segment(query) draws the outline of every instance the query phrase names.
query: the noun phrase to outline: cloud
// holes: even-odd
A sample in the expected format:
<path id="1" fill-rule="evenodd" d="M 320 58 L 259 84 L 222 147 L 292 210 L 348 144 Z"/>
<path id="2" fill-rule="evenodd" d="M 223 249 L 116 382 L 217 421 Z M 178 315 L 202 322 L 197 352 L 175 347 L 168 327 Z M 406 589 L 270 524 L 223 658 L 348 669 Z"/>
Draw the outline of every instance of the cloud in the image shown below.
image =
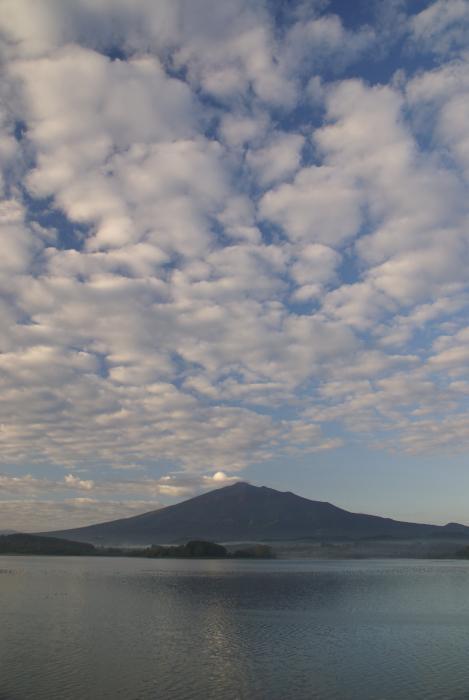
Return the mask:
<path id="1" fill-rule="evenodd" d="M 0 528 L 7 527 L 12 529 L 34 531 L 75 527 L 133 515 L 157 509 L 163 506 L 159 497 L 187 498 L 215 488 L 220 488 L 239 481 L 239 476 L 231 476 L 222 471 L 217 471 L 210 475 L 204 474 L 173 473 L 157 479 L 110 480 L 95 482 L 70 473 L 61 480 L 38 478 L 30 474 L 19 476 L 0 474 Z M 77 496 L 72 494 L 82 491 L 87 492 L 87 496 Z"/>
<path id="2" fill-rule="evenodd" d="M 271 135 L 267 144 L 256 150 L 251 151 L 247 156 L 247 160 L 251 168 L 256 172 L 258 180 L 261 185 L 268 185 L 287 178 L 299 169 L 301 161 L 301 152 L 304 142 L 304 137 L 300 134 L 276 133 Z"/>
<path id="3" fill-rule="evenodd" d="M 94 481 L 90 480 L 83 480 L 71 474 L 69 474 L 64 477 L 64 481 L 66 485 L 70 487 L 75 488 L 82 490 L 89 491 L 93 490 L 94 486 Z"/>
<path id="4" fill-rule="evenodd" d="M 313 166 L 301 170 L 291 184 L 283 184 L 276 189 L 265 194 L 260 204 L 260 212 L 263 217 L 283 227 L 288 238 L 293 241 L 315 242 L 333 246 L 339 245 L 355 235 L 360 225 L 360 203 L 352 184 L 336 170 L 325 166 L 318 167 Z"/>
<path id="5" fill-rule="evenodd" d="M 306 67 L 316 72 L 326 67 L 338 73 L 368 50 L 375 45 L 377 37 L 375 32 L 371 26 L 365 26 L 356 31 L 350 31 L 345 28 L 340 17 L 334 14 L 316 16 L 309 19 L 304 17 L 290 28 L 285 39 L 285 44 L 282 54 L 282 58 L 286 65 L 294 72 Z"/>
<path id="6" fill-rule="evenodd" d="M 421 43 L 425 49 L 446 58 L 467 49 L 467 42 L 469 35 L 469 6 L 466 0 L 437 0 L 412 18 L 411 24 L 413 39 Z"/>
<path id="7" fill-rule="evenodd" d="M 139 500 L 133 502 L 128 500 L 114 501 L 95 501 L 91 499 L 75 498 L 56 501 L 29 500 L 23 497 L 17 500 L 1 501 L 0 527 L 28 532 L 44 532 L 67 528 L 83 527 L 87 525 L 125 517 L 130 517 L 155 508 L 155 502 Z"/>
<path id="8" fill-rule="evenodd" d="M 205 0 L 196 7 L 186 0 L 164 0 L 156 6 L 147 0 L 110 2 L 101 0 L 91 5 L 85 0 L 71 1 L 45 0 L 40 9 L 32 6 L 30 0 L 21 0 L 17 3 L 6 0 L 4 25 L 11 40 L 10 51 L 33 59 L 71 43 L 84 44 L 88 49 L 112 51 L 118 48 L 126 55 L 149 53 L 169 54 L 176 69 L 185 70 L 190 83 L 195 84 L 211 95 L 221 98 L 245 94 L 251 88 L 261 100 L 276 104 L 294 100 L 295 90 L 275 59 L 278 50 L 268 14 L 263 4 L 251 3 L 237 0 L 226 5 L 210 0 Z"/>
<path id="9" fill-rule="evenodd" d="M 416 115 L 415 119 L 417 124 L 422 129 L 426 123 L 426 130 L 430 132 L 437 148 L 451 156 L 454 167 L 464 175 L 466 184 L 469 180 L 469 130 L 467 124 L 467 106 L 469 90 L 469 81 L 467 75 L 468 60 L 467 56 L 445 64 L 433 70 L 426 71 L 412 79 L 407 86 L 408 99 Z"/>
<path id="10" fill-rule="evenodd" d="M 237 0 L 229 3 L 172 1 L 3 0 L 2 23 L 4 78 L 0 92 L 0 244 L 2 248 L 0 286 L 0 440 L 3 465 L 19 474 L 32 471 L 25 483 L 9 482 L 9 499 L 16 487 L 37 495 L 49 487 L 58 499 L 89 497 L 113 506 L 126 498 L 179 497 L 234 480 L 248 466 L 280 458 L 293 465 L 295 455 L 335 448 L 351 439 L 413 451 L 447 445 L 437 421 L 464 442 L 465 389 L 468 240 L 468 181 L 467 56 L 462 48 L 467 2 L 436 2 L 410 17 L 399 3 L 386 3 L 386 18 L 352 27 L 321 3 L 299 4 L 291 14 L 273 13 L 271 4 Z M 412 60 L 388 34 L 395 17 L 400 38 L 414 37 Z M 381 71 L 385 56 L 400 65 L 394 78 Z M 104 485 L 115 468 L 123 480 Z M 50 476 L 58 466 L 64 469 L 65 481 Z M 430 66 L 429 49 L 439 56 Z M 372 62 L 364 77 L 364 58 Z M 375 68 L 380 81 L 369 82 Z"/>

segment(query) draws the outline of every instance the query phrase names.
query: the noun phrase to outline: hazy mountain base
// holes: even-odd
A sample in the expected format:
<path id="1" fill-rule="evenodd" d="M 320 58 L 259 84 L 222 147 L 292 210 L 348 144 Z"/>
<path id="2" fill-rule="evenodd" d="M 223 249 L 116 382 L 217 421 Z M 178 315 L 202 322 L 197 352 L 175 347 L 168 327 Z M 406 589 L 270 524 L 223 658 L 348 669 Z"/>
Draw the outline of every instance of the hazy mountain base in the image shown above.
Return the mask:
<path id="1" fill-rule="evenodd" d="M 424 559 L 439 558 L 464 558 L 461 553 L 467 549 L 467 555 L 469 559 L 469 539 L 447 538 L 440 539 L 434 538 L 397 539 L 387 538 L 373 538 L 354 541 L 347 541 L 341 540 L 324 542 L 311 540 L 277 541 L 267 541 L 263 542 L 242 540 L 234 542 L 220 542 L 227 551 L 229 556 L 235 556 L 238 551 L 252 551 L 265 545 L 269 550 L 268 558 L 273 557 L 277 559 L 309 559 L 320 560 L 410 558 Z M 124 544 L 119 547 L 124 551 L 132 551 L 134 556 L 144 555 L 144 551 L 147 547 L 132 547 Z M 253 558 L 266 558 L 263 553 Z M 169 548 L 175 547 L 171 545 L 164 545 Z M 246 558 L 252 558 L 250 553 Z M 98 553 L 102 547 L 98 547 Z"/>
<path id="2" fill-rule="evenodd" d="M 464 547 L 469 545 L 469 539 L 454 538 L 445 538 L 439 539 L 431 537 L 401 540 L 387 538 L 352 541 L 318 542 L 307 540 L 270 542 L 275 555 L 278 559 L 297 559 L 301 558 L 325 560 L 342 559 L 397 558 L 417 558 L 426 559 L 430 558 L 453 557 Z M 226 548 L 231 547 L 225 543 Z"/>
<path id="3" fill-rule="evenodd" d="M 152 545 L 147 547 L 96 547 L 90 544 L 34 535 L 16 533 L 11 535 L 0 536 L 0 554 L 29 554 L 145 557 L 155 558 L 168 557 L 184 558 L 189 557 L 220 557 L 249 558 L 312 559 L 321 560 L 399 558 L 427 559 L 432 558 L 469 558 L 469 539 L 460 537 L 400 539 L 386 538 L 372 538 L 353 541 L 348 540 L 322 542 L 309 540 L 279 541 L 266 543 L 241 541 L 218 544 L 206 541 L 191 541 L 183 545 L 171 546 Z"/>

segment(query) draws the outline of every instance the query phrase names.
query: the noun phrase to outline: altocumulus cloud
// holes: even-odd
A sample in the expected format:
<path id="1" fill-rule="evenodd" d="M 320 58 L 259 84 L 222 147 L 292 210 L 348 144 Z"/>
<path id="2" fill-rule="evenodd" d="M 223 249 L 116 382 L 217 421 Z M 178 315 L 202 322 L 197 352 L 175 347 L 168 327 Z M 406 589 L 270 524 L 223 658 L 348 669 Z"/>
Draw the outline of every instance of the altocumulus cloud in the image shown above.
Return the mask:
<path id="1" fill-rule="evenodd" d="M 245 1 L 185 0 L 0 0 L 3 78 L 0 90 L 0 330 L 0 442 L 5 473 L 0 489 L 11 505 L 22 495 L 25 511 L 38 499 L 47 511 L 62 497 L 62 516 L 86 507 L 88 519 L 143 510 L 160 495 L 182 496 L 228 482 L 248 465 L 276 458 L 337 448 L 351 438 L 381 447 L 416 452 L 469 445 L 467 367 L 469 363 L 467 316 L 469 129 L 469 4 L 464 0 L 429 1 L 416 15 L 383 1 L 381 17 L 356 26 L 322 2 L 289 4 Z M 384 66 L 378 80 L 360 73 L 366 60 Z M 115 480 L 110 469 L 133 470 L 131 480 Z M 50 478 L 50 465 L 65 469 L 65 479 Z M 118 511 L 120 493 L 127 497 L 127 509 Z M 400 62 L 395 59 L 396 39 L 403 48 Z M 57 501 L 44 500 L 49 489 Z"/>

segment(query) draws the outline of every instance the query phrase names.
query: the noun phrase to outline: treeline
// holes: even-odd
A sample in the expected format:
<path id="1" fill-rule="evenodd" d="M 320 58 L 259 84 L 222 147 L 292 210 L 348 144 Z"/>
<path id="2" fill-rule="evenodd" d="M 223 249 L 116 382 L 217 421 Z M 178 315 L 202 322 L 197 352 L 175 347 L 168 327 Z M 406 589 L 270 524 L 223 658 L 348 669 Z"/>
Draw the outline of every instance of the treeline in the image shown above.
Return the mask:
<path id="1" fill-rule="evenodd" d="M 18 533 L 0 536 L 0 554 L 15 554 L 34 555 L 38 554 L 47 555 L 92 555 L 96 554 L 96 549 L 93 545 L 86 543 L 70 541 L 58 538 L 48 537 Z"/>
<path id="2" fill-rule="evenodd" d="M 30 555 L 85 556 L 96 556 L 115 557 L 124 556 L 156 558 L 274 558 L 273 550 L 267 545 L 255 545 L 230 552 L 223 546 L 213 542 L 198 540 L 193 540 L 183 545 L 166 546 L 154 545 L 141 549 L 109 547 L 96 547 L 91 544 L 66 540 L 51 537 L 17 533 L 0 536 L 0 554 Z"/>
<path id="3" fill-rule="evenodd" d="M 269 546 L 260 544 L 237 550 L 231 553 L 223 546 L 212 542 L 199 540 L 193 540 L 184 545 L 170 546 L 153 545 L 142 550 L 139 556 L 144 556 L 152 558 L 189 558 L 191 557 L 200 558 L 274 558 L 273 550 Z"/>

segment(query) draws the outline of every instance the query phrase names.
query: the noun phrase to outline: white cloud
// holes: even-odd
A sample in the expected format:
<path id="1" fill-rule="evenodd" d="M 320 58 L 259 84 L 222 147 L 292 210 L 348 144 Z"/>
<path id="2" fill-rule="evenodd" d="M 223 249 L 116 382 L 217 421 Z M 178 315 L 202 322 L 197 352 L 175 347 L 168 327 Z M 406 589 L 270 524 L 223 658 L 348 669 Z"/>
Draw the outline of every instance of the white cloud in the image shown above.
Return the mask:
<path id="1" fill-rule="evenodd" d="M 304 142 L 304 137 L 300 134 L 277 133 L 270 136 L 269 142 L 258 149 L 250 151 L 247 156 L 247 161 L 250 166 L 256 173 L 258 180 L 261 185 L 268 185 L 285 179 L 290 176 L 299 169 L 301 162 L 301 152 Z"/>
<path id="2" fill-rule="evenodd" d="M 291 70 L 296 70 L 304 64 L 316 71 L 327 65 L 338 71 L 356 59 L 375 44 L 376 38 L 374 30 L 368 26 L 353 32 L 345 29 L 341 20 L 337 15 L 325 15 L 307 20 L 303 19 L 293 25 L 287 34 L 282 59 Z"/>
<path id="3" fill-rule="evenodd" d="M 269 126 L 268 120 L 265 114 L 261 113 L 253 115 L 226 113 L 223 117 L 220 124 L 220 131 L 221 139 L 230 146 L 235 147 L 242 147 L 251 142 L 256 142 L 256 140 L 261 140 L 267 131 Z"/>
<path id="4" fill-rule="evenodd" d="M 66 475 L 62 481 L 35 477 L 31 475 L 15 476 L 0 474 L 0 528 L 34 531 L 77 527 L 158 509 L 164 505 L 160 502 L 159 497 L 188 498 L 210 489 L 223 487 L 234 483 L 240 479 L 236 476 L 231 476 L 222 471 L 216 471 L 210 475 L 203 475 L 180 473 L 169 474 L 158 479 L 93 481 L 70 474 Z M 71 494 L 82 491 L 87 492 L 88 496 L 72 496 Z M 50 499 L 55 494 L 55 500 Z"/>
<path id="5" fill-rule="evenodd" d="M 467 43 L 469 35 L 469 3 L 465 0 L 437 0 L 412 18 L 411 27 L 414 39 L 421 43 L 427 50 L 445 57 L 459 51 L 467 49 Z"/>
<path id="6" fill-rule="evenodd" d="M 308 244 L 298 248 L 297 256 L 292 265 L 290 270 L 292 278 L 299 284 L 298 288 L 294 294 L 294 300 L 303 301 L 322 295 L 324 285 L 336 279 L 336 269 L 339 265 L 341 261 L 341 257 L 336 251 L 329 247 L 321 244 Z"/>
<path id="7" fill-rule="evenodd" d="M 361 222 L 360 211 L 360 202 L 353 183 L 337 169 L 326 166 L 313 166 L 300 170 L 291 184 L 283 184 L 265 194 L 261 201 L 260 212 L 262 217 L 282 226 L 291 241 L 315 242 L 333 246 L 339 245 L 356 234 Z"/>
<path id="8" fill-rule="evenodd" d="M 467 183 L 469 179 L 469 133 L 467 108 L 469 96 L 468 61 L 466 57 L 448 63 L 433 70 L 426 71 L 419 75 L 409 82 L 407 89 L 408 99 L 416 113 L 416 120 L 421 129 L 430 130 L 436 145 L 447 154 L 451 154 L 456 168 L 462 172 Z"/>
<path id="9" fill-rule="evenodd" d="M 142 500 L 132 501 L 124 500 L 108 501 L 78 498 L 69 498 L 61 501 L 33 500 L 23 497 L 17 500 L 1 501 L 0 527 L 17 531 L 34 532 L 44 532 L 69 528 L 81 527 L 91 524 L 132 516 L 155 509 L 155 502 Z"/>
<path id="10" fill-rule="evenodd" d="M 412 451 L 448 443 L 438 434 L 438 409 L 450 433 L 465 440 L 459 417 L 464 415 L 467 352 L 463 318 L 467 309 L 469 134 L 467 124 L 467 57 L 460 49 L 468 4 L 456 0 L 430 5 L 411 20 L 399 13 L 399 37 L 413 32 L 416 54 L 431 41 L 440 63 L 428 70 L 427 59 L 411 80 L 402 69 L 396 78 L 372 86 L 360 78 L 342 79 L 344 67 L 376 50 L 386 31 L 378 24 L 353 30 L 321 5 L 302 5 L 279 26 L 269 4 L 238 0 L 229 3 L 173 1 L 2 0 L 5 80 L 0 89 L 0 194 L 0 292 L 0 440 L 3 464 L 41 472 L 54 465 L 66 467 L 66 479 L 24 483 L 37 497 L 45 483 L 61 499 L 71 489 L 117 507 L 124 492 L 147 502 L 147 494 L 177 497 L 233 481 L 245 466 L 277 457 L 337 448 L 343 438 L 335 433 L 350 431 L 376 444 L 398 444 Z M 132 467 L 135 479 L 103 486 L 103 469 Z M 151 478 L 162 470 L 171 472 L 168 478 Z"/>
<path id="11" fill-rule="evenodd" d="M 94 486 L 94 481 L 90 480 L 83 480 L 73 474 L 69 474 L 64 477 L 64 481 L 66 485 L 70 487 L 75 488 L 82 490 L 89 491 L 93 490 Z"/>

